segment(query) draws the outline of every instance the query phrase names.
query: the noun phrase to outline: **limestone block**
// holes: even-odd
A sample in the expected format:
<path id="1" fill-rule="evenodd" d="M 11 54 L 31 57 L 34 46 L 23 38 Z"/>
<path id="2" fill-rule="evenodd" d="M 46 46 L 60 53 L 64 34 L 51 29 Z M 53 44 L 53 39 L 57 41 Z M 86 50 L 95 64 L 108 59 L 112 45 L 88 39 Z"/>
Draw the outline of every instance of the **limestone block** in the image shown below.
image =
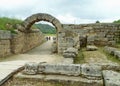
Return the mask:
<path id="1" fill-rule="evenodd" d="M 38 72 L 41 73 L 41 72 L 44 73 L 50 74 L 48 73 L 53 74 L 61 74 L 68 75 L 79 76 L 81 72 L 80 71 L 80 65 L 74 64 L 39 64 Z"/>
<path id="2" fill-rule="evenodd" d="M 0 40 L 0 44 L 3 45 L 10 45 L 10 40 Z"/>
<path id="3" fill-rule="evenodd" d="M 116 50 L 118 51 L 114 51 L 114 56 L 118 58 L 120 61 L 120 51 Z"/>
<path id="4" fill-rule="evenodd" d="M 68 48 L 66 49 L 68 50 L 64 50 L 63 55 L 63 57 L 68 58 L 75 58 L 76 57 L 78 53 L 78 49 L 76 49 L 72 47 Z"/>
<path id="5" fill-rule="evenodd" d="M 111 70 L 116 71 L 120 71 L 120 65 L 116 63 L 117 64 L 113 63 L 101 63 L 103 64 L 99 64 L 102 68 L 102 70 Z"/>
<path id="6" fill-rule="evenodd" d="M 101 66 L 94 65 L 86 64 L 82 64 L 81 67 L 81 72 L 82 76 L 83 76 L 89 79 L 101 79 L 102 77 L 101 73 L 102 75 L 101 70 Z"/>
<path id="7" fill-rule="evenodd" d="M 11 37 L 11 32 L 10 31 L 0 30 L 0 39 L 10 39 Z"/>
<path id="8" fill-rule="evenodd" d="M 23 72 L 25 74 L 31 75 L 36 74 L 37 74 L 38 68 L 38 64 L 33 62 L 29 62 L 31 63 L 27 63 L 25 64 L 25 68 Z"/>
<path id="9" fill-rule="evenodd" d="M 71 53 L 63 52 L 63 57 L 66 58 L 75 58 L 76 56 L 76 54 L 75 53 Z"/>
<path id="10" fill-rule="evenodd" d="M 97 47 L 93 45 L 90 45 L 86 47 L 86 50 L 89 51 L 94 51 L 98 49 Z"/>
<path id="11" fill-rule="evenodd" d="M 105 86 L 120 86 L 120 73 L 110 70 L 104 70 L 103 73 L 103 75 Z"/>
<path id="12" fill-rule="evenodd" d="M 66 52 L 78 54 L 78 49 L 71 47 L 67 49 Z"/>
<path id="13" fill-rule="evenodd" d="M 115 45 L 117 43 L 114 41 L 110 41 L 109 40 L 108 45 Z M 113 39 L 112 38 L 112 40 L 113 40 Z"/>
<path id="14" fill-rule="evenodd" d="M 104 49 L 106 52 L 112 55 L 114 55 L 114 53 L 117 49 L 113 47 L 111 47 L 105 46 Z"/>

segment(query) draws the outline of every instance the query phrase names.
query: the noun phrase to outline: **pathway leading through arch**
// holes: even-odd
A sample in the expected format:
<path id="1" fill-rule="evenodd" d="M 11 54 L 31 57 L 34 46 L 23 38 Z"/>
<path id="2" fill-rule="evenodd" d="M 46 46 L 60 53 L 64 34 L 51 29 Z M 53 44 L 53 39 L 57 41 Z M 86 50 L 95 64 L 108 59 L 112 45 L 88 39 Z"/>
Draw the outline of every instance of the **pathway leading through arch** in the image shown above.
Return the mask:
<path id="1" fill-rule="evenodd" d="M 45 42 L 39 46 L 31 50 L 30 51 L 23 54 L 14 55 L 3 59 L 4 60 L 0 60 L 1 62 L 6 61 L 20 61 L 35 62 L 40 62 L 55 63 L 62 63 L 71 64 L 73 61 L 71 59 L 67 58 L 63 58 L 63 56 L 56 54 L 51 53 L 51 49 L 53 41 L 51 40 L 49 41 L 47 41 Z"/>

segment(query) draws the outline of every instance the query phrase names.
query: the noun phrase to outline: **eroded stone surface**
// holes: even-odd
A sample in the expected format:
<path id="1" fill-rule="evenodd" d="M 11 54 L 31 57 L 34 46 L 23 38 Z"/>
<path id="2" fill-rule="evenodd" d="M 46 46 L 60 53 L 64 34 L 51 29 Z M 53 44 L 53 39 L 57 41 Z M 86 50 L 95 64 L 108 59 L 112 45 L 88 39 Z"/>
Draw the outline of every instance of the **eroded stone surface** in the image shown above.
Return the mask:
<path id="1" fill-rule="evenodd" d="M 75 58 L 76 57 L 78 53 L 78 49 L 76 49 L 72 47 L 69 48 L 63 52 L 63 57 L 68 58 Z"/>
<path id="2" fill-rule="evenodd" d="M 105 51 L 112 55 L 114 55 L 114 52 L 118 49 L 111 47 L 105 46 L 104 49 Z"/>
<path id="3" fill-rule="evenodd" d="M 34 62 L 29 62 L 31 63 L 27 63 L 25 64 L 25 68 L 23 72 L 23 73 L 32 75 L 33 74 L 37 74 L 38 70 L 38 64 Z"/>
<path id="4" fill-rule="evenodd" d="M 80 75 L 81 71 L 80 73 L 80 65 L 70 64 L 40 64 L 38 70 L 39 73 L 43 73 L 54 74 L 59 74 L 72 75 L 76 76 Z"/>
<path id="5" fill-rule="evenodd" d="M 110 70 L 105 70 L 104 72 L 103 70 L 103 75 L 105 86 L 120 86 L 120 73 Z"/>
<path id="6" fill-rule="evenodd" d="M 90 64 L 82 64 L 81 67 L 81 74 L 85 77 L 89 79 L 101 79 L 102 78 L 102 74 L 101 71 L 101 69 L 102 71 L 101 66 L 94 65 Z"/>
<path id="7" fill-rule="evenodd" d="M 94 51 L 98 49 L 97 47 L 93 45 L 88 45 L 90 46 L 87 46 L 86 50 L 89 51 Z"/>

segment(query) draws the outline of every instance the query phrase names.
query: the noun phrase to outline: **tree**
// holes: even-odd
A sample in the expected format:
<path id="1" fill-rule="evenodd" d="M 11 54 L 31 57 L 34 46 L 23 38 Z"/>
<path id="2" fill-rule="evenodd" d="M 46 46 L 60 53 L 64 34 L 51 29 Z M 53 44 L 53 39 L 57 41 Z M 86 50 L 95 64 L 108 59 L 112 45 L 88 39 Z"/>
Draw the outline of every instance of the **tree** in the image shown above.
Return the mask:
<path id="1" fill-rule="evenodd" d="M 96 23 L 100 23 L 97 19 Z"/>
<path id="2" fill-rule="evenodd" d="M 120 19 L 118 20 L 113 21 L 113 23 L 120 23 Z"/>

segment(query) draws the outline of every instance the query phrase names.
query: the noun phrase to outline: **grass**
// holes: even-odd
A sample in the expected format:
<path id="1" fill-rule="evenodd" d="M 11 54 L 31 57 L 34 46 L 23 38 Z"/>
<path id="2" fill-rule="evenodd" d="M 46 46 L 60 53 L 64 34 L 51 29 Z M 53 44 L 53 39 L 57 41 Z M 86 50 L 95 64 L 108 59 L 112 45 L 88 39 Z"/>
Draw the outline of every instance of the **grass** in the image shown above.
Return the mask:
<path id="1" fill-rule="evenodd" d="M 81 64 L 85 62 L 84 59 L 83 51 L 81 49 L 78 53 L 77 57 L 74 59 L 74 64 Z"/>
<path id="2" fill-rule="evenodd" d="M 120 64 L 120 61 L 115 57 L 106 52 L 105 52 L 103 47 L 100 47 L 99 50 L 100 52 L 106 55 L 107 59 L 113 62 Z"/>
<path id="3" fill-rule="evenodd" d="M 43 34 L 46 36 L 56 36 L 56 34 Z"/>
<path id="4" fill-rule="evenodd" d="M 16 28 L 16 24 L 21 24 L 22 22 L 22 20 L 17 19 L 13 18 L 1 17 L 0 20 L 0 30 L 8 30 L 12 32 L 10 33 L 17 33 L 14 31 Z"/>

